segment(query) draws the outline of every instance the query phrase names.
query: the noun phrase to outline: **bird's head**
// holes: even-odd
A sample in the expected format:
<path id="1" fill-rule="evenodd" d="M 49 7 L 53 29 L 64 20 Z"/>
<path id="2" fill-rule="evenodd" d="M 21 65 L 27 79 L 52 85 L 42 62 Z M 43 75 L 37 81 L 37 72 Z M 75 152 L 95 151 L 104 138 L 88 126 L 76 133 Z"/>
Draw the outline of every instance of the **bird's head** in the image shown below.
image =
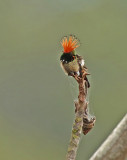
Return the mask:
<path id="1" fill-rule="evenodd" d="M 80 46 L 79 40 L 74 36 L 70 35 L 71 36 L 66 36 L 61 40 L 61 44 L 64 50 L 63 49 L 63 54 L 61 55 L 60 60 L 64 63 L 68 63 L 72 61 L 76 58 L 75 53 L 75 49 Z"/>

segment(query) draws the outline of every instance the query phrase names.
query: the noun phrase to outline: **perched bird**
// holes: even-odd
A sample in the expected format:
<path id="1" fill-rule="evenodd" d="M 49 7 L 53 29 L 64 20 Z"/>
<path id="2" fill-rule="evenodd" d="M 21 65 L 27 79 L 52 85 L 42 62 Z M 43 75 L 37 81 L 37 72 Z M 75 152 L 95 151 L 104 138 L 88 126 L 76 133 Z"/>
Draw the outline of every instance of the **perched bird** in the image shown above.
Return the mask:
<path id="1" fill-rule="evenodd" d="M 63 53 L 60 58 L 61 64 L 62 67 L 65 73 L 69 76 L 73 76 L 77 74 L 79 76 L 81 76 L 82 72 L 81 72 L 83 68 L 87 73 L 87 67 L 85 66 L 85 62 L 83 58 L 80 56 L 76 54 L 75 53 L 75 49 L 80 46 L 79 40 L 74 36 L 70 35 L 69 37 L 64 37 L 61 42 L 61 44 L 64 50 Z M 85 75 L 85 79 L 87 83 L 87 86 L 89 89 L 90 85 L 90 84 L 86 76 Z"/>

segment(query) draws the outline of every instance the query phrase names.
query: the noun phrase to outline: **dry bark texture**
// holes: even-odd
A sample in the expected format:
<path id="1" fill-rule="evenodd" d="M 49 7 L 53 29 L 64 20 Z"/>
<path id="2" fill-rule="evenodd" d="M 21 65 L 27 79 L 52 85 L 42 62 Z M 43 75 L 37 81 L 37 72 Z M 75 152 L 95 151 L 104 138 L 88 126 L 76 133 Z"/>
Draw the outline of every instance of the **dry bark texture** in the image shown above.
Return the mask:
<path id="1" fill-rule="evenodd" d="M 109 136 L 105 141 L 95 153 L 90 159 L 91 160 L 126 160 L 127 158 L 127 113 L 124 118 L 122 120 Z"/>
<path id="2" fill-rule="evenodd" d="M 84 134 L 86 134 L 93 128 L 95 121 L 95 117 L 91 118 L 89 118 L 87 107 L 87 103 L 88 104 L 86 100 L 87 94 L 87 84 L 85 78 L 87 74 L 85 71 L 86 70 L 81 71 L 83 72 L 82 76 L 79 77 L 75 76 L 74 77 L 77 82 L 78 82 L 79 86 L 79 92 L 78 101 L 75 102 L 75 112 L 76 110 L 75 117 L 74 124 L 73 124 L 71 137 L 66 158 L 68 160 L 75 160 L 78 147 L 82 131 L 83 131 Z"/>

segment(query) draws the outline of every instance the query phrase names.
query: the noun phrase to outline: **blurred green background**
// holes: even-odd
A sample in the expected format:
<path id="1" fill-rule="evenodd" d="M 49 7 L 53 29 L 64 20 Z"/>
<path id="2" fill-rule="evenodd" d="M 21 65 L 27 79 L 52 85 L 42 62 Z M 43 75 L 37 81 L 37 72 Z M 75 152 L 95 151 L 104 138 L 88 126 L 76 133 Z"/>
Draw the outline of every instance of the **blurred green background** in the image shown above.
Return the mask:
<path id="1" fill-rule="evenodd" d="M 66 153 L 74 117 L 74 106 L 73 101 L 77 96 L 78 90 L 77 85 L 72 78 L 65 76 L 60 66 L 59 58 L 62 52 L 62 48 L 60 44 L 60 40 L 65 35 L 74 34 L 81 40 L 81 45 L 76 51 L 85 58 L 87 66 L 91 75 L 89 79 L 91 83 L 91 88 L 89 92 L 90 109 L 91 113 L 96 116 L 97 120 L 94 129 L 87 135 L 82 137 L 77 156 L 77 160 L 88 160 L 125 114 L 127 110 L 126 104 L 127 98 L 127 43 L 127 0 L 52 0 L 54 1 L 46 0 L 0 0 L 0 160 L 64 160 Z"/>

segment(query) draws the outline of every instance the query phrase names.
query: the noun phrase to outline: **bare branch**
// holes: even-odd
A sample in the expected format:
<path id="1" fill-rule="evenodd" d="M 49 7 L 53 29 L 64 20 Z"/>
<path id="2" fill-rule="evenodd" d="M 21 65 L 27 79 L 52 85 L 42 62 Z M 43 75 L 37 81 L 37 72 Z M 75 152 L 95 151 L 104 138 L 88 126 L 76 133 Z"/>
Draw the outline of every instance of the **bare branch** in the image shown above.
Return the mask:
<path id="1" fill-rule="evenodd" d="M 125 116 L 118 125 L 109 136 L 105 141 L 95 153 L 90 159 L 91 160 L 125 160 L 127 157 L 127 113 Z"/>
<path id="2" fill-rule="evenodd" d="M 85 77 L 87 73 L 86 74 L 85 70 L 81 77 L 74 76 L 75 80 L 78 82 L 79 86 L 79 92 L 78 101 L 75 102 L 75 112 L 76 110 L 75 117 L 74 124 L 73 124 L 71 137 L 66 158 L 68 160 L 75 160 L 78 147 L 82 131 L 83 129 L 83 133 L 86 134 L 93 128 L 95 122 L 95 118 L 90 118 L 89 120 L 87 108 L 87 104 L 88 104 L 86 100 L 87 92 L 87 87 Z"/>

